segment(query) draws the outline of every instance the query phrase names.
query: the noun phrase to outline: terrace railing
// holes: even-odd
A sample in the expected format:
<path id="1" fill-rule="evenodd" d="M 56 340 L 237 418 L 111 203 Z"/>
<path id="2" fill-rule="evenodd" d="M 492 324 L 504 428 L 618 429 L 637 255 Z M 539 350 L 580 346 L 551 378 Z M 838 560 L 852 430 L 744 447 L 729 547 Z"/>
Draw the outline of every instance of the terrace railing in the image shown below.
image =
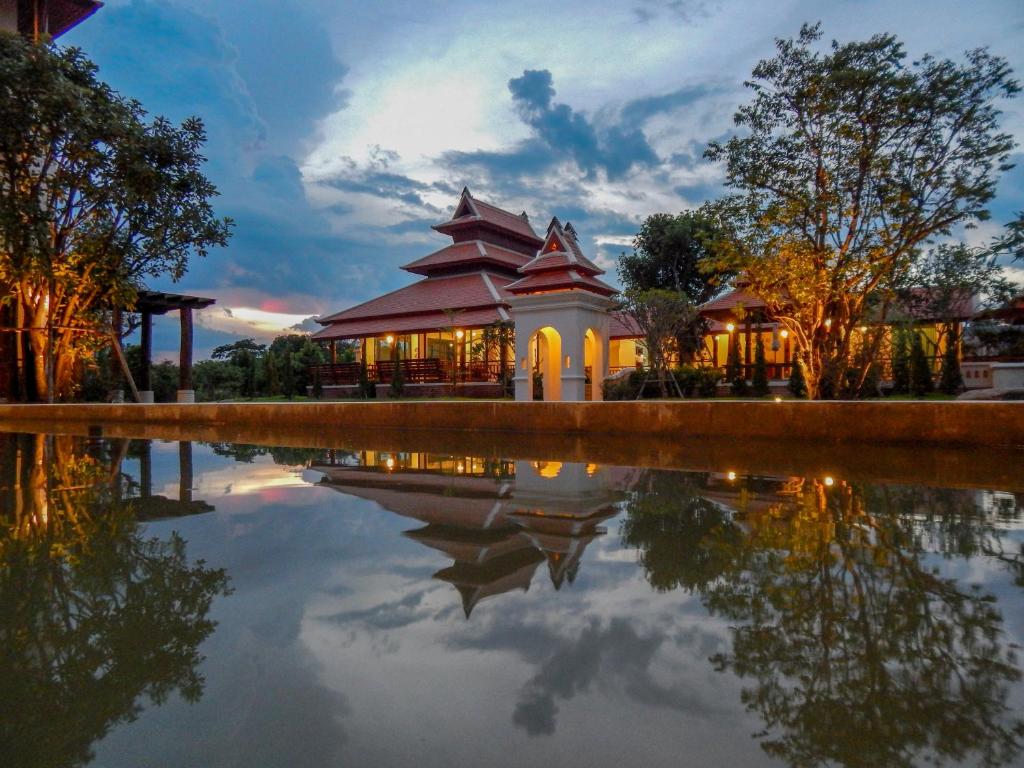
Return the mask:
<path id="1" fill-rule="evenodd" d="M 396 363 L 401 366 L 402 377 L 406 383 L 441 383 L 462 382 L 479 383 L 509 381 L 514 373 L 514 365 L 511 361 L 503 365 L 500 361 L 470 361 L 461 365 L 438 358 L 403 359 Z M 360 363 L 351 362 L 319 365 L 311 368 L 311 376 L 319 375 L 322 385 L 354 385 L 358 383 L 360 374 Z M 396 361 L 380 361 L 367 366 L 367 375 L 370 381 L 390 383 L 395 375 Z"/>

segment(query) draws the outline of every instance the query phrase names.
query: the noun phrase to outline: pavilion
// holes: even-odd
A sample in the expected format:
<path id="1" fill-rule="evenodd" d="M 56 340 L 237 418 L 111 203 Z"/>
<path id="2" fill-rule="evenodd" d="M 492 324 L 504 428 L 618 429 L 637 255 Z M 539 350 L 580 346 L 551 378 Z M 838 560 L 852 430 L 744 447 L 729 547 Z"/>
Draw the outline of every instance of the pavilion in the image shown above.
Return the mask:
<path id="1" fill-rule="evenodd" d="M 518 387 L 529 389 L 532 382 L 515 362 L 521 355 L 533 369 L 549 366 L 547 399 L 562 399 L 556 373 L 563 358 L 560 346 L 576 345 L 580 353 L 570 356 L 573 399 L 583 399 L 585 382 L 588 393 L 599 397 L 600 388 L 591 381 L 594 362 L 613 371 L 637 365 L 636 331 L 618 316 L 608 314 L 614 289 L 598 279 L 602 271 L 582 254 L 574 228 L 553 218 L 544 238 L 537 235 L 525 212 L 516 214 L 477 199 L 465 187 L 450 220 L 431 227 L 453 242 L 401 268 L 423 279 L 360 305 L 317 319 L 325 327 L 312 337 L 329 347 L 330 364 L 320 367 L 321 381 L 328 396 L 354 395 L 363 363 L 369 379 L 387 387 L 399 365 L 407 388 L 420 395 L 460 394 L 466 396 L 499 397 L 507 392 L 515 376 Z M 563 302 L 554 295 L 571 296 L 579 308 L 603 325 L 608 352 L 604 356 L 585 326 L 577 340 L 573 324 L 565 328 L 569 338 L 554 340 L 547 322 L 514 340 L 513 304 L 535 319 L 552 316 Z M 355 361 L 338 360 L 338 342 L 355 346 Z"/>

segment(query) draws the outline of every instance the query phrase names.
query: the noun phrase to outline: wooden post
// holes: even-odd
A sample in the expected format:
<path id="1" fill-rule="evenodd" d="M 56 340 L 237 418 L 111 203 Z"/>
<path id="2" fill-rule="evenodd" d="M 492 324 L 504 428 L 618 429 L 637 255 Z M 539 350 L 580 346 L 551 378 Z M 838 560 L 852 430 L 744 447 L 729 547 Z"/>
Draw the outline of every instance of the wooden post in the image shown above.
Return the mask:
<path id="1" fill-rule="evenodd" d="M 332 365 L 337 363 L 337 355 L 336 340 L 331 339 L 329 343 L 330 357 L 330 361 Z"/>
<path id="2" fill-rule="evenodd" d="M 151 440 L 144 440 L 142 443 L 142 451 L 140 455 L 140 496 L 143 498 L 150 498 L 152 494 L 152 473 Z"/>
<path id="3" fill-rule="evenodd" d="M 179 441 L 179 501 L 186 503 L 191 503 L 192 499 L 193 469 L 192 462 L 192 445 L 190 441 Z"/>
<path id="4" fill-rule="evenodd" d="M 117 343 L 121 336 L 123 326 L 122 321 L 122 313 L 120 308 L 114 307 L 111 313 L 112 338 L 111 345 L 111 352 L 109 362 L 109 370 L 112 390 L 123 390 L 124 384 L 120 360 L 117 351 L 118 344 Z"/>
<path id="5" fill-rule="evenodd" d="M 146 310 L 141 313 L 141 337 L 140 341 L 141 353 L 140 387 L 142 391 L 152 391 L 151 361 L 152 353 L 152 314 Z"/>
<path id="6" fill-rule="evenodd" d="M 179 309 L 181 334 L 180 343 L 179 372 L 179 402 L 192 402 L 194 398 L 193 390 L 192 369 L 193 325 L 191 307 L 184 306 Z"/>

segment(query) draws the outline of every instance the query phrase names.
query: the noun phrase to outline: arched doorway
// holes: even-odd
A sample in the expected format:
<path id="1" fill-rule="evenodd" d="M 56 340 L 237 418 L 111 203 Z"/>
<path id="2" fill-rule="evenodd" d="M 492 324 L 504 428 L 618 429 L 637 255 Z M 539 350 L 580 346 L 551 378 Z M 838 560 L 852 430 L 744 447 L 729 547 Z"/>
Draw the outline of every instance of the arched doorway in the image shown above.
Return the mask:
<path id="1" fill-rule="evenodd" d="M 589 327 L 584 334 L 584 367 L 586 378 L 586 401 L 599 401 L 603 399 L 602 388 L 606 368 L 605 353 L 606 345 L 599 331 Z"/>
<path id="2" fill-rule="evenodd" d="M 560 334 L 550 325 L 537 330 L 530 338 L 528 370 L 532 373 L 534 384 L 534 399 L 542 399 L 546 401 L 557 401 L 561 399 L 561 367 L 562 345 Z M 542 397 L 537 398 L 538 388 L 542 393 Z"/>

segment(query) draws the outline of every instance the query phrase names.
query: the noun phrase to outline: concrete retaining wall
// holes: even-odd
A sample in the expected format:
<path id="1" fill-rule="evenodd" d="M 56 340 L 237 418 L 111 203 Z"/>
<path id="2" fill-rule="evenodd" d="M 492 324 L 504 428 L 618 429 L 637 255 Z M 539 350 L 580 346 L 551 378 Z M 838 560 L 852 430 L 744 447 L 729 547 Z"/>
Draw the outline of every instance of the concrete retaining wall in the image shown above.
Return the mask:
<path id="1" fill-rule="evenodd" d="M 341 435 L 350 430 L 427 430 L 548 434 L 643 435 L 669 439 L 702 438 L 811 441 L 833 443 L 914 445 L 1024 447 L 1024 402 L 883 402 L 727 401 L 707 400 L 586 403 L 557 402 L 461 401 L 317 403 L 268 403 L 152 404 L 0 405 L 0 422 L 9 429 L 25 422 L 56 425 L 69 422 L 94 424 L 123 423 L 216 426 L 261 425 L 267 427 L 315 429 Z"/>

